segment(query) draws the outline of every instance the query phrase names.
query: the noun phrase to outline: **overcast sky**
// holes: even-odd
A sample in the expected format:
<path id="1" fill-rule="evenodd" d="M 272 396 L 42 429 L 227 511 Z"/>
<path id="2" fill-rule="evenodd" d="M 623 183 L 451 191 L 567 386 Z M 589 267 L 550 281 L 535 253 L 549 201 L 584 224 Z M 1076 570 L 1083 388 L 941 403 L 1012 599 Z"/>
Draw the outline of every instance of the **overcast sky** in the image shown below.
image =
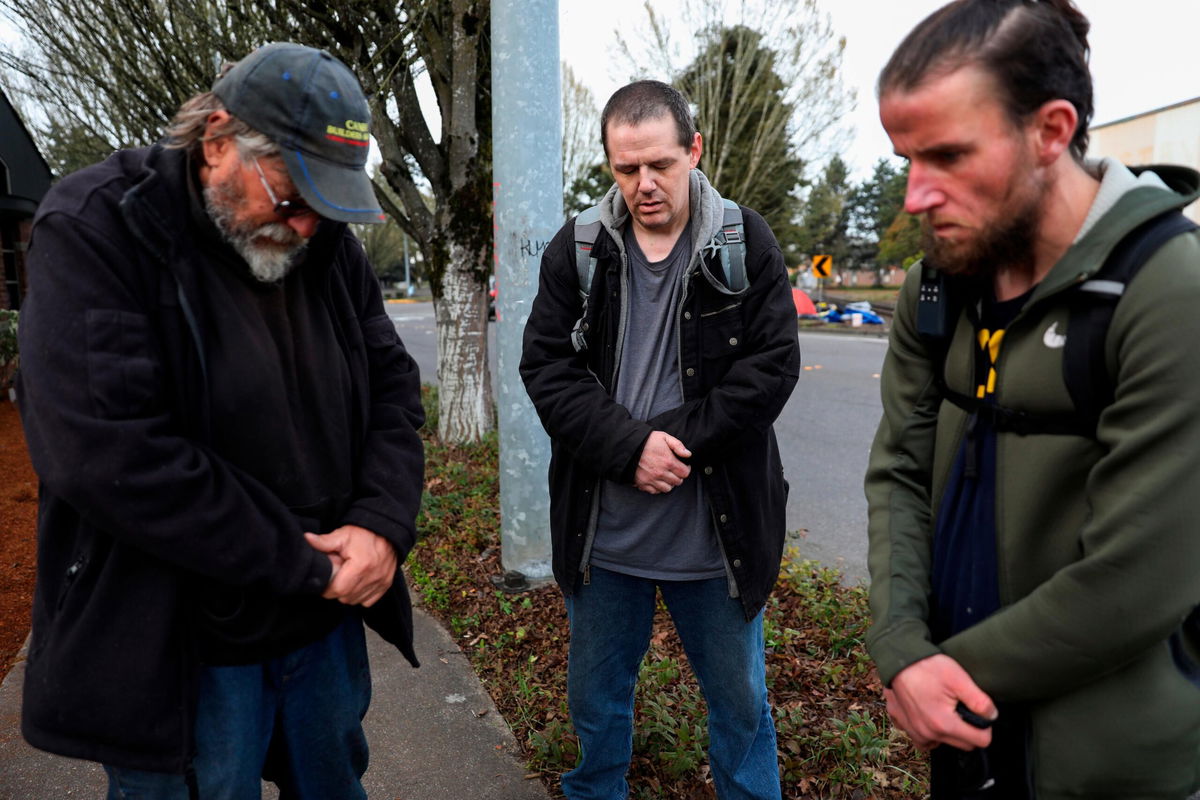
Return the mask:
<path id="1" fill-rule="evenodd" d="M 1200 96 L 1200 67 L 1195 40 L 1200 27 L 1200 0 L 1076 0 L 1091 22 L 1092 69 L 1096 90 L 1095 124 L 1108 122 Z M 818 4 L 829 14 L 835 31 L 847 39 L 843 68 L 844 81 L 857 91 L 858 105 L 846 122 L 854 134 L 842 155 L 857 177 L 864 177 L 878 158 L 890 155 L 892 149 L 878 122 L 873 86 L 879 70 L 897 44 L 916 23 L 942 4 L 941 0 L 818 0 Z M 598 105 L 628 79 L 628 69 L 615 58 L 615 31 L 618 25 L 628 29 L 645 24 L 644 0 L 559 0 L 561 56 L 596 96 Z M 653 0 L 654 7 L 667 18 L 681 0 Z M 0 42 L 12 42 L 12 30 L 0 20 Z"/>
<path id="2" fill-rule="evenodd" d="M 1096 95 L 1096 125 L 1200 96 L 1200 63 L 1195 42 L 1200 26 L 1200 0 L 1076 0 L 1091 22 L 1092 69 Z M 858 107 L 847 122 L 856 133 L 843 156 L 858 177 L 864 177 L 878 158 L 890 155 L 892 149 L 878 122 L 873 83 L 889 55 L 913 26 L 942 4 L 943 0 L 817 0 L 830 17 L 835 31 L 847 39 L 843 68 L 846 83 L 857 90 Z M 643 0 L 559 0 L 561 54 L 584 83 L 594 91 L 599 105 L 628 78 L 628 71 L 611 61 L 615 26 L 644 25 Z M 665 14 L 680 4 L 675 0 L 654 0 L 654 8 Z"/>

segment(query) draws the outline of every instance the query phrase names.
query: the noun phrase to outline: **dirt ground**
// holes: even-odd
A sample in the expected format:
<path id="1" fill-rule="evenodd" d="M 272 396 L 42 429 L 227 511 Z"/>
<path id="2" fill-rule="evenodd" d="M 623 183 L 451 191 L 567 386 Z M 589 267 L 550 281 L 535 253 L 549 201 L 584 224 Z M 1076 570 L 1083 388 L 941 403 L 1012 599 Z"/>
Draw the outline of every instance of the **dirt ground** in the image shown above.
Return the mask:
<path id="1" fill-rule="evenodd" d="M 30 464 L 16 408 L 6 400 L 0 400 L 0 678 L 7 673 L 28 633 L 35 575 L 37 493 L 37 480 Z"/>

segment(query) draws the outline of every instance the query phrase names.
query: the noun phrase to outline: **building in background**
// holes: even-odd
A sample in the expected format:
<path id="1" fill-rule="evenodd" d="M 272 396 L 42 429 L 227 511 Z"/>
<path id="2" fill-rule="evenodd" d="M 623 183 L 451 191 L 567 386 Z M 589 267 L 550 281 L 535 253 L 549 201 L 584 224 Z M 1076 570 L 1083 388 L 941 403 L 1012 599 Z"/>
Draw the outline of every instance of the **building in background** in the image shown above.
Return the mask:
<path id="1" fill-rule="evenodd" d="M 0 308 L 19 309 L 25 289 L 25 259 L 33 217 L 38 205 L 50 187 L 52 177 L 51 170 L 37 148 L 28 130 L 4 93 L 0 89 L 0 279 Z"/>
<path id="2" fill-rule="evenodd" d="M 1088 152 L 1089 157 L 1113 157 L 1127 165 L 1176 164 L 1200 170 L 1200 97 L 1105 124 L 1090 128 L 1091 139 Z M 1188 207 L 1184 212 L 1192 219 L 1200 223 L 1200 201 Z"/>

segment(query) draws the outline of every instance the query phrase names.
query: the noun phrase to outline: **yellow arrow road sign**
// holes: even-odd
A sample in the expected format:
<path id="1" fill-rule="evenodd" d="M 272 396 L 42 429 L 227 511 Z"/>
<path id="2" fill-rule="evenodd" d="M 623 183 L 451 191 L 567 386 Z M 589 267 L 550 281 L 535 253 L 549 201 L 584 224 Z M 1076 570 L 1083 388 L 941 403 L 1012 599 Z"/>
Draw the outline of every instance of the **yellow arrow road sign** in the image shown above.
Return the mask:
<path id="1" fill-rule="evenodd" d="M 832 271 L 832 259 L 831 255 L 814 255 L 812 258 L 812 271 L 815 276 L 819 278 L 830 278 Z"/>

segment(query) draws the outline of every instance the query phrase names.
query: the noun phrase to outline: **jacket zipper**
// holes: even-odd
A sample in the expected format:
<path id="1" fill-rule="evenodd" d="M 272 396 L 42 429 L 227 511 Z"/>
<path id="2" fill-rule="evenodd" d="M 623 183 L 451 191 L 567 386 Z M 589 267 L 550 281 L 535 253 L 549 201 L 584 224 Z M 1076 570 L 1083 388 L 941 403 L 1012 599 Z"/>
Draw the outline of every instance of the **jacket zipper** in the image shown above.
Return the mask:
<path id="1" fill-rule="evenodd" d="M 621 266 L 620 273 L 620 289 L 621 293 L 618 331 L 613 365 L 610 377 L 610 397 L 615 389 L 621 361 L 628 314 L 628 261 L 622 244 L 618 243 L 618 248 Z M 590 555 L 593 545 L 598 521 L 600 497 L 604 478 L 599 478 L 594 485 L 591 507 L 584 547 L 580 562 L 579 569 L 584 573 L 583 585 L 590 585 L 591 576 L 590 567 Z M 614 242 L 618 240 L 609 233 Z"/>
<path id="2" fill-rule="evenodd" d="M 78 556 L 74 562 L 65 570 L 64 577 L 64 582 L 60 590 L 56 609 L 61 610 L 72 587 L 77 579 L 79 574 L 87 564 L 88 559 L 86 553 Z"/>

